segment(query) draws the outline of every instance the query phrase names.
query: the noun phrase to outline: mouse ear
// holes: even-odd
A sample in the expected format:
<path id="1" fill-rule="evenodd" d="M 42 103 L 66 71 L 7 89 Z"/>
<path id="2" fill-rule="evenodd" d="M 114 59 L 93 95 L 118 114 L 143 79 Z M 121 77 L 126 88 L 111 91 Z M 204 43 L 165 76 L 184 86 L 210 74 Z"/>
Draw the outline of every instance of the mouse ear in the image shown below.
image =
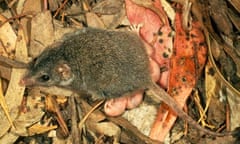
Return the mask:
<path id="1" fill-rule="evenodd" d="M 68 64 L 64 63 L 59 63 L 57 66 L 56 70 L 59 75 L 60 75 L 63 80 L 68 80 L 70 77 L 71 79 L 72 73 L 71 69 Z"/>

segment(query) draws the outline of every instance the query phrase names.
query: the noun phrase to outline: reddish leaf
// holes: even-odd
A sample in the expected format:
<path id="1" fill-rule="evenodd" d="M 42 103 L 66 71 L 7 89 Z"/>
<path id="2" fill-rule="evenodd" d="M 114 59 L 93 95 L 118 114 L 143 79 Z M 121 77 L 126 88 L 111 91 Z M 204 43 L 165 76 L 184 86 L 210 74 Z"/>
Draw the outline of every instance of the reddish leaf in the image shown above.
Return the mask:
<path id="1" fill-rule="evenodd" d="M 187 99 L 196 83 L 198 77 L 205 63 L 206 59 L 207 48 L 204 41 L 204 36 L 197 21 L 192 22 L 192 28 L 189 32 L 185 32 L 182 27 L 181 21 L 182 17 L 181 12 L 176 13 L 175 24 L 176 34 L 174 44 L 174 52 L 171 58 L 170 63 L 170 70 L 169 79 L 168 92 L 177 102 L 182 109 Z M 168 106 L 164 104 L 160 106 L 158 115 L 156 120 L 153 126 L 150 136 L 154 139 L 161 141 L 163 141 L 168 131 L 165 130 L 170 130 L 174 123 L 177 117 L 175 113 L 170 110 Z"/>

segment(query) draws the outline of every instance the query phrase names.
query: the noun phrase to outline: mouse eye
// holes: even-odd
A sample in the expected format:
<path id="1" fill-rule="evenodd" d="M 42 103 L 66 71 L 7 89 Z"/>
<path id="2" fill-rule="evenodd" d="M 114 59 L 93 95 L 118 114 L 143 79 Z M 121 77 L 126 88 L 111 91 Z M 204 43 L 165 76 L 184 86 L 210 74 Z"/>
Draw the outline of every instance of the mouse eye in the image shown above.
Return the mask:
<path id="1" fill-rule="evenodd" d="M 45 74 L 43 74 L 40 78 L 41 81 L 44 82 L 51 80 L 50 79 L 49 75 Z"/>

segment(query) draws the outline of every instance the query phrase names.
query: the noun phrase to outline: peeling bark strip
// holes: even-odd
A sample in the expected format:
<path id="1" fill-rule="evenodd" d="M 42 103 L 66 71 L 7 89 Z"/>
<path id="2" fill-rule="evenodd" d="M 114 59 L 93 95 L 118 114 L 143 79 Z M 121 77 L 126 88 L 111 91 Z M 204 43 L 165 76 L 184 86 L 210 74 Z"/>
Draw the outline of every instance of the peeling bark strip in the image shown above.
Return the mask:
<path id="1" fill-rule="evenodd" d="M 184 31 L 182 25 L 182 12 L 177 10 L 175 21 L 175 26 L 176 34 L 174 40 L 174 51 L 170 61 L 170 69 L 168 87 L 168 92 L 177 102 L 182 108 L 185 105 L 186 101 L 195 85 L 201 71 L 205 64 L 206 59 L 207 55 L 207 48 L 205 43 L 204 36 L 197 21 L 192 21 L 192 29 L 188 32 Z M 176 114 L 166 105 L 164 104 L 160 106 L 158 115 L 150 135 L 153 139 L 157 139 L 163 141 L 165 137 L 169 131 L 167 131 L 164 129 L 170 130 L 174 123 L 177 117 Z"/>

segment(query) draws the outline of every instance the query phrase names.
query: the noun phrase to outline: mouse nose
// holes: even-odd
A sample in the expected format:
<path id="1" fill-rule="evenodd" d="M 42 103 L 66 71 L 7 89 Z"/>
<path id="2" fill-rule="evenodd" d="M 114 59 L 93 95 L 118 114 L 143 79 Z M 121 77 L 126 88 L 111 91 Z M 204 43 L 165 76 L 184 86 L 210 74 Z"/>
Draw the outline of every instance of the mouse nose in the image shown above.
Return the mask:
<path id="1" fill-rule="evenodd" d="M 24 78 L 20 80 L 19 83 L 20 86 L 30 86 L 34 84 L 34 80 L 30 78 Z"/>

